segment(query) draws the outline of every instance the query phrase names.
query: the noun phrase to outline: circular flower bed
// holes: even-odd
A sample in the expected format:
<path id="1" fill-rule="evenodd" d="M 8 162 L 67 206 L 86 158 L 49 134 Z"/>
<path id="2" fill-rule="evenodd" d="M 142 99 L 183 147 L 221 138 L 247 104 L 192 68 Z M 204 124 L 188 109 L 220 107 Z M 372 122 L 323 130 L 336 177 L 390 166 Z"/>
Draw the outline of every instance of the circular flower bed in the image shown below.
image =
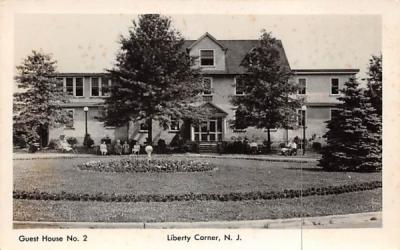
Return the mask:
<path id="1" fill-rule="evenodd" d="M 196 172 L 209 171 L 215 168 L 215 165 L 205 161 L 200 161 L 184 159 L 154 159 L 150 160 L 142 158 L 143 159 L 131 158 L 124 158 L 108 161 L 92 161 L 81 164 L 77 166 L 80 170 L 94 171 L 105 172 Z"/>

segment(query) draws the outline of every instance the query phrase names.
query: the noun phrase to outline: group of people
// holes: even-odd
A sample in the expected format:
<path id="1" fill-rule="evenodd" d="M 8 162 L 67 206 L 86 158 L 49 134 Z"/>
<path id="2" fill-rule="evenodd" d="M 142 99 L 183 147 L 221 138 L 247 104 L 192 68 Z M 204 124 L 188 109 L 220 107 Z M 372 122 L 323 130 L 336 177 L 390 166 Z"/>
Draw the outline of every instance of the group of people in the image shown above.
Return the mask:
<path id="1" fill-rule="evenodd" d="M 131 148 L 127 141 L 124 141 L 124 143 L 122 145 L 120 140 L 117 140 L 113 148 L 113 150 L 116 155 L 129 154 L 133 154 L 138 155 L 140 151 L 140 145 L 136 142 L 133 146 L 131 150 Z M 110 153 L 109 151 L 111 150 L 110 146 L 107 146 L 106 142 L 105 141 L 102 141 L 101 145 L 100 143 L 100 151 L 101 155 L 106 155 Z"/>

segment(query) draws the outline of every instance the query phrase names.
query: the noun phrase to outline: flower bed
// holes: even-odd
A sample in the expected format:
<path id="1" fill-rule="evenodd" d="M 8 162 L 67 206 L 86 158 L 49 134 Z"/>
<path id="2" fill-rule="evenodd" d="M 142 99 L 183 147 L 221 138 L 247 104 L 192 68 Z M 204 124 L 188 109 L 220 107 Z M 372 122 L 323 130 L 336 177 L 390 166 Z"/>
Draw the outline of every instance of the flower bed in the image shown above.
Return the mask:
<path id="1" fill-rule="evenodd" d="M 13 199 L 38 200 L 56 200 L 79 201 L 91 201 L 114 202 L 159 202 L 182 201 L 200 201 L 204 200 L 227 201 L 256 200 L 262 199 L 263 200 L 285 199 L 321 195 L 333 195 L 361 191 L 370 190 L 382 187 L 382 181 L 374 181 L 372 182 L 361 183 L 338 186 L 333 186 L 313 188 L 308 188 L 304 190 L 263 191 L 255 191 L 242 193 L 236 192 L 221 194 L 211 193 L 213 194 L 197 194 L 193 193 L 181 194 L 168 194 L 164 195 L 160 194 L 141 195 L 129 194 L 107 194 L 103 193 L 91 194 L 79 194 L 62 192 L 60 193 L 55 193 L 41 192 L 37 190 L 32 192 L 20 191 L 13 191 Z"/>
<path id="2" fill-rule="evenodd" d="M 143 159 L 131 158 L 124 158 L 108 161 L 92 161 L 81 164 L 77 166 L 80 170 L 94 171 L 105 172 L 196 172 L 209 171 L 214 169 L 215 165 L 210 163 L 206 161 L 200 161 L 184 159 L 179 160 L 175 159 L 155 159 L 149 160 L 142 158 Z"/>

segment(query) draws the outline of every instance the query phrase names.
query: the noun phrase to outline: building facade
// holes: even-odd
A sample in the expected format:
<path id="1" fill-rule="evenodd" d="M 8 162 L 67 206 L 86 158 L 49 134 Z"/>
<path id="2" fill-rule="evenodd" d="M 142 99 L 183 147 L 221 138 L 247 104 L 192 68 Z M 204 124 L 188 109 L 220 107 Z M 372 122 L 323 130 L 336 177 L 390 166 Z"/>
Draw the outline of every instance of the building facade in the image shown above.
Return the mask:
<path id="1" fill-rule="evenodd" d="M 186 141 L 192 141 L 205 144 L 232 140 L 245 137 L 261 144 L 266 138 L 266 131 L 250 127 L 245 129 L 238 130 L 231 127 L 230 123 L 235 117 L 235 111 L 230 102 L 232 96 L 245 94 L 236 82 L 236 76 L 245 73 L 245 69 L 239 65 L 246 54 L 260 42 L 256 40 L 218 40 L 207 33 L 196 40 L 185 41 L 185 47 L 189 54 L 196 58 L 196 63 L 203 73 L 203 82 L 205 89 L 203 96 L 203 103 L 213 114 L 207 122 L 199 126 L 195 126 L 182 121 L 173 121 L 169 129 L 165 130 L 153 123 L 153 140 L 156 144 L 159 139 L 163 139 L 168 144 L 179 137 Z M 134 140 L 144 143 L 147 137 L 147 129 L 144 121 L 136 123 L 131 122 L 122 127 L 105 127 L 103 123 L 95 119 L 101 114 L 104 104 L 104 100 L 110 93 L 111 80 L 103 73 L 61 73 L 57 76 L 65 92 L 71 96 L 71 101 L 63 106 L 71 117 L 71 123 L 59 128 L 49 130 L 49 139 L 57 139 L 62 135 L 76 138 L 81 145 L 86 131 L 98 145 L 103 137 L 108 137 L 114 140 Z M 343 88 L 346 81 L 357 74 L 359 70 L 355 69 L 322 69 L 308 70 L 295 69 L 293 80 L 302 86 L 297 94 L 305 97 L 307 109 L 297 111 L 305 116 L 306 132 L 306 138 L 323 142 L 322 136 L 326 130 L 326 123 L 335 111 L 335 107 L 338 103 L 339 89 Z M 298 136 L 302 139 L 302 129 L 285 130 L 281 129 L 272 129 L 271 140 L 276 144 Z M 289 66 L 282 44 L 280 50 L 282 63 Z"/>

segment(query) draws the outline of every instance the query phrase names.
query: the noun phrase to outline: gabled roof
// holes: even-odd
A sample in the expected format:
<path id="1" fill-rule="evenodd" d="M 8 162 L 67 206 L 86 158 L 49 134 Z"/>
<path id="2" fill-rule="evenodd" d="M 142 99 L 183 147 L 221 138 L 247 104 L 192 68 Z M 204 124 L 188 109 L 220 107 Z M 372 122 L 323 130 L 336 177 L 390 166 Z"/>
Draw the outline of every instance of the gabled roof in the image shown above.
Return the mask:
<path id="1" fill-rule="evenodd" d="M 214 104 L 215 103 L 210 102 L 206 102 L 201 105 L 202 108 L 210 109 L 212 114 L 217 116 L 220 115 L 224 116 L 228 115 L 227 112 L 226 112 Z"/>
<path id="2" fill-rule="evenodd" d="M 226 49 L 225 57 L 226 63 L 226 69 L 223 71 L 216 71 L 210 70 L 203 73 L 214 74 L 242 74 L 246 72 L 245 68 L 240 65 L 246 54 L 252 49 L 256 47 L 260 44 L 260 40 L 218 40 L 219 44 Z M 283 64 L 290 68 L 284 49 L 282 43 L 278 40 L 279 47 L 281 55 L 282 64 Z M 196 43 L 201 39 L 197 40 L 186 40 L 184 46 L 185 48 L 189 49 Z"/>
<path id="3" fill-rule="evenodd" d="M 189 47 L 187 47 L 187 49 L 191 49 L 191 48 L 202 40 L 207 37 L 212 40 L 212 41 L 218 45 L 224 50 L 226 50 L 226 48 L 215 38 L 210 34 L 207 31 L 206 33 L 192 43 L 191 43 Z"/>

